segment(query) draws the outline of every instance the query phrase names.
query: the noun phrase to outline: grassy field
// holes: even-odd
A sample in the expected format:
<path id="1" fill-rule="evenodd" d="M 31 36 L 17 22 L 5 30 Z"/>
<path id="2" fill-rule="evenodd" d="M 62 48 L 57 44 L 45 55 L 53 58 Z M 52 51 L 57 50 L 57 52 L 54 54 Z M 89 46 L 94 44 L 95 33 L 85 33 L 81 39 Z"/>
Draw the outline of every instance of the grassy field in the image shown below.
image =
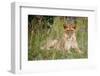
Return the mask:
<path id="1" fill-rule="evenodd" d="M 44 42 L 50 38 L 52 39 L 59 38 L 62 36 L 63 32 L 63 27 L 64 21 L 59 18 L 60 17 L 55 17 L 54 20 L 54 22 L 51 29 L 47 30 L 49 29 L 42 29 L 40 26 L 38 30 L 38 27 L 36 27 L 37 31 L 37 32 L 34 33 L 28 32 L 28 60 L 45 60 L 60 59 L 72 59 L 87 58 L 88 56 L 88 47 L 87 49 L 88 45 L 88 29 L 87 31 L 88 27 L 88 21 L 87 17 L 78 17 L 76 18 L 77 30 L 77 35 L 76 33 L 79 48 L 80 48 L 83 53 L 84 54 L 80 54 L 76 52 L 75 51 L 74 49 L 70 49 L 71 53 L 68 53 L 65 51 L 52 49 L 48 50 L 44 49 L 46 50 L 41 50 L 40 48 Z M 34 20 L 33 19 L 33 23 L 31 23 L 35 26 L 37 26 L 44 25 L 44 24 L 40 23 L 42 24 L 36 24 Z M 46 23 L 45 21 L 45 26 L 46 25 L 47 25 Z"/>

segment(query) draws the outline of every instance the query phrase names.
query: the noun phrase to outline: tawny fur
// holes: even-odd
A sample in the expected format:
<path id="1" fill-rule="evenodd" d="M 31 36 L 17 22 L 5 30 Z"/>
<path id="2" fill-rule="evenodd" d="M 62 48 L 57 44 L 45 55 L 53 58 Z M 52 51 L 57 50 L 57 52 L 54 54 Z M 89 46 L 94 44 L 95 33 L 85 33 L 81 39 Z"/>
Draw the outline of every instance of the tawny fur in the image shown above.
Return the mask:
<path id="1" fill-rule="evenodd" d="M 73 48 L 74 48 L 76 52 L 81 53 L 80 48 L 79 50 L 78 44 L 76 38 L 76 26 L 73 24 L 71 24 L 67 25 L 69 24 L 64 24 L 64 31 L 63 35 L 61 39 L 50 40 L 49 39 L 45 45 L 41 47 L 41 49 L 45 49 L 50 50 L 50 48 L 57 49 L 57 50 L 61 50 L 65 51 L 70 52 L 70 49 Z"/>

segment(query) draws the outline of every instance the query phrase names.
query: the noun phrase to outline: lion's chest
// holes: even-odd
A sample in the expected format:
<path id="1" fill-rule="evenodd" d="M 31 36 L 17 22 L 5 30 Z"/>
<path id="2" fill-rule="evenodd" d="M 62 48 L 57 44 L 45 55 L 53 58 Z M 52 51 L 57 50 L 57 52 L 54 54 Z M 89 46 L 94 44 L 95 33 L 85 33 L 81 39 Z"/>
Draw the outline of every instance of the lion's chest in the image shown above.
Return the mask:
<path id="1" fill-rule="evenodd" d="M 70 48 L 74 48 L 74 47 L 76 44 L 76 39 L 75 41 L 76 38 L 72 36 L 71 38 L 67 38 L 65 42 L 65 47 L 64 45 L 65 49 L 69 50 Z"/>

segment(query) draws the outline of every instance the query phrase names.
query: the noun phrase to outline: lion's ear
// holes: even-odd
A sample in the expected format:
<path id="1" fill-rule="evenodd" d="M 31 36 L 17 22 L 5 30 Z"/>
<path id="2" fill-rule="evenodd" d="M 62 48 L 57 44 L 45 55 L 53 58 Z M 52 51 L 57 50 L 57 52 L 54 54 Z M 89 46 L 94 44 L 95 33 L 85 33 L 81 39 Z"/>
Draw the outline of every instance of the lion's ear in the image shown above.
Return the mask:
<path id="1" fill-rule="evenodd" d="M 63 24 L 64 29 L 68 28 L 69 27 L 65 24 Z"/>
<path id="2" fill-rule="evenodd" d="M 76 29 L 76 25 L 73 25 L 73 28 Z"/>

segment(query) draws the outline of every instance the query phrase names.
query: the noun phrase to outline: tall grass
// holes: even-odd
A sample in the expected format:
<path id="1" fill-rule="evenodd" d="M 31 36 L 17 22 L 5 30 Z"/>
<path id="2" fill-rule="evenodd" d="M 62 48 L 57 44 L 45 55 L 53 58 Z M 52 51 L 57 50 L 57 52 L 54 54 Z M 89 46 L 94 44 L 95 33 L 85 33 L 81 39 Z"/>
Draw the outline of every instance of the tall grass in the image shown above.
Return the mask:
<path id="1" fill-rule="evenodd" d="M 87 58 L 88 56 L 88 51 L 87 49 L 88 45 L 87 41 L 88 43 L 88 34 L 87 30 L 88 20 L 86 17 L 82 17 L 78 18 L 77 16 L 76 22 L 78 23 L 76 23 L 78 28 L 79 28 L 76 35 L 77 37 L 77 39 L 79 47 L 83 53 L 84 54 L 80 54 L 76 52 L 75 51 L 74 49 L 70 49 L 71 53 L 67 53 L 66 51 L 60 50 L 54 50 L 56 49 L 45 50 L 47 49 L 43 50 L 39 48 L 44 44 L 42 43 L 45 43 L 48 39 L 52 39 L 59 38 L 62 36 L 63 32 L 63 28 L 64 20 L 60 20 L 60 18 L 59 17 L 55 17 L 53 25 L 52 24 L 52 28 L 49 32 L 47 31 L 49 30 L 45 29 L 40 28 L 42 29 L 38 31 L 36 33 L 32 33 L 32 35 L 29 31 L 28 36 L 28 60 L 45 60 L 60 59 L 72 59 L 83 58 Z M 36 25 L 36 22 L 34 26 L 39 26 L 41 25 Z M 38 28 L 36 29 L 38 30 Z M 33 21 L 34 23 L 34 20 Z"/>

